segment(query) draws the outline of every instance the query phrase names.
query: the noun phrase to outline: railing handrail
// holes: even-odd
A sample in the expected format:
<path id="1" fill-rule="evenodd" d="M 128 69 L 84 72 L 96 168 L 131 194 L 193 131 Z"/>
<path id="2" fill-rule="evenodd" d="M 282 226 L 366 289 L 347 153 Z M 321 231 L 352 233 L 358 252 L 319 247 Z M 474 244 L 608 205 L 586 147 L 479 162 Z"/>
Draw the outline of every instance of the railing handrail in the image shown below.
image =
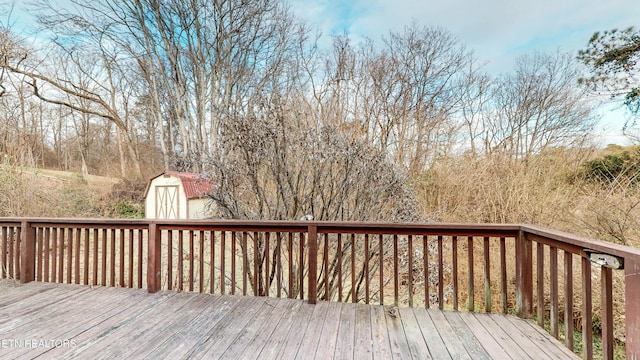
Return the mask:
<path id="1" fill-rule="evenodd" d="M 433 234 L 467 236 L 467 235 L 484 236 L 516 236 L 520 230 L 525 233 L 539 236 L 555 242 L 568 244 L 588 250 L 593 250 L 625 258 L 635 258 L 640 259 L 640 249 L 624 245 L 604 241 L 529 224 L 476 223 L 409 222 L 405 223 L 393 222 L 317 221 L 279 220 L 237 220 L 233 219 L 213 220 L 172 220 L 138 219 L 85 218 L 0 217 L 0 224 L 13 224 L 17 225 L 25 221 L 35 226 L 58 225 L 62 224 L 71 225 L 89 225 L 100 227 L 124 226 L 128 228 L 147 228 L 151 222 L 162 228 L 171 227 L 175 229 L 222 228 L 238 228 L 249 227 L 253 229 L 266 229 L 274 231 L 300 231 L 305 232 L 308 226 L 316 226 L 318 233 L 332 232 L 357 233 L 390 233 L 390 230 L 400 235 L 429 235 Z"/>

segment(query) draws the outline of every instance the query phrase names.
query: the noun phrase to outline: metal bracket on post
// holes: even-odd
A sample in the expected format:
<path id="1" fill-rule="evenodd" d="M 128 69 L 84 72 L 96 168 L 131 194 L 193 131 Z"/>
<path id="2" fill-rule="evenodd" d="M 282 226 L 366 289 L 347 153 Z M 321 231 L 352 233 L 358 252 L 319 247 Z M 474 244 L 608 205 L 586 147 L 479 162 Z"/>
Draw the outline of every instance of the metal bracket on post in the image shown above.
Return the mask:
<path id="1" fill-rule="evenodd" d="M 598 265 L 616 270 L 624 269 L 624 258 L 608 254 L 602 253 L 597 252 L 592 250 L 584 250 L 585 254 L 586 254 L 588 259 L 593 263 Z"/>

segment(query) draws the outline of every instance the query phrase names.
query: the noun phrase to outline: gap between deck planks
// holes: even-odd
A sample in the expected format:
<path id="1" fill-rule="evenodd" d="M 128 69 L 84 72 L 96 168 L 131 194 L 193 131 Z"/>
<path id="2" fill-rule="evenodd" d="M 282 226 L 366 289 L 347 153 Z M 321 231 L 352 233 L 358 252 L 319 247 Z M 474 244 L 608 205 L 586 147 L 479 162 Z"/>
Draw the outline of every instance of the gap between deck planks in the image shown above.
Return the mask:
<path id="1" fill-rule="evenodd" d="M 22 285 L 0 279 L 0 340 L 55 340 L 72 341 L 75 346 L 47 347 L 0 347 L 0 358 L 120 358 L 124 359 L 161 358 L 294 359 L 427 359 L 466 358 L 471 359 L 536 358 L 579 358 L 556 340 L 530 322 L 507 315 L 470 313 L 345 303 L 323 302 L 312 305 L 300 300 L 162 291 L 149 295 L 145 290 L 31 282 Z"/>

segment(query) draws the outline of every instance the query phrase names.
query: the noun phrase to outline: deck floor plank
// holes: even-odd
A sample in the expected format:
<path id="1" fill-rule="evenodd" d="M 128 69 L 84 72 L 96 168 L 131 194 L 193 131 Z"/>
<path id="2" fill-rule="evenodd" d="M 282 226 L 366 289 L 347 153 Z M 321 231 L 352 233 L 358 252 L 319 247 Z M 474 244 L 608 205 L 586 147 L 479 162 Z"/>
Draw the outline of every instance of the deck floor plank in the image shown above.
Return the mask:
<path id="1" fill-rule="evenodd" d="M 573 352 L 559 342 L 550 340 L 550 335 L 531 320 L 522 320 L 512 316 L 507 317 L 512 323 L 515 326 L 522 330 L 522 332 L 527 334 L 530 339 L 535 341 L 538 347 L 548 354 L 551 358 L 560 358 L 574 355 Z"/>
<path id="2" fill-rule="evenodd" d="M 237 359 L 241 357 L 252 358 L 256 358 L 274 330 L 274 326 L 280 322 L 288 308 L 289 300 L 281 300 L 270 298 L 265 298 L 265 303 L 264 310 L 259 312 L 245 327 L 236 339 L 230 345 L 220 358 L 223 359 Z"/>
<path id="3" fill-rule="evenodd" d="M 508 359 L 512 358 L 505 350 L 501 344 L 495 339 L 479 321 L 473 313 L 460 312 L 459 314 L 460 318 L 464 321 L 469 329 L 478 340 L 485 350 L 490 358 Z"/>
<path id="4" fill-rule="evenodd" d="M 357 304 L 355 308 L 356 311 L 355 316 L 355 327 L 353 355 L 353 359 L 362 360 L 366 359 L 370 360 L 373 359 L 373 347 L 372 332 L 371 311 L 370 306 L 363 304 Z"/>
<path id="5" fill-rule="evenodd" d="M 288 336 L 294 336 L 299 334 L 290 334 L 295 323 L 299 321 L 298 317 L 300 309 L 303 304 L 302 301 L 292 300 L 286 302 L 287 306 L 287 311 L 274 328 L 270 338 L 264 345 L 260 351 L 260 354 L 255 358 L 266 359 L 277 359 L 277 355 L 284 345 Z M 326 302 L 317 306 L 317 310 L 320 311 L 324 308 L 326 309 Z M 324 304 L 325 306 L 320 306 Z"/>
<path id="6" fill-rule="evenodd" d="M 431 359 L 433 358 L 430 353 L 427 344 L 421 331 L 414 313 L 416 309 L 400 307 L 398 311 L 402 321 L 405 334 L 410 351 L 413 359 Z"/>
<path id="7" fill-rule="evenodd" d="M 440 334 L 440 336 L 444 341 L 447 349 L 451 357 L 455 359 L 472 359 L 463 344 L 465 340 L 458 337 L 450 324 L 444 315 L 442 311 L 429 309 L 427 311 L 433 322 L 435 327 Z"/>
<path id="8" fill-rule="evenodd" d="M 321 302 L 313 306 L 301 300 L 163 291 L 150 295 L 143 289 L 133 289 L 45 283 L 16 284 L 12 281 L 0 280 L 0 338 L 3 342 L 14 341 L 13 345 L 0 347 L 0 358 L 23 359 L 39 358 L 83 359 L 196 358 L 282 359 L 423 359 L 470 358 L 477 359 L 529 358 L 578 359 L 576 355 L 531 322 L 500 314 L 481 314 L 346 303 Z M 65 341 L 62 347 L 20 342 L 19 340 Z"/>
<path id="9" fill-rule="evenodd" d="M 492 320 L 496 322 L 501 328 L 505 330 L 514 341 L 516 343 L 522 348 L 524 352 L 531 355 L 535 354 L 535 358 L 540 359 L 545 359 L 552 360 L 554 357 L 548 355 L 544 349 L 538 347 L 531 337 L 529 332 L 524 332 L 510 321 L 505 315 L 504 317 L 492 317 Z"/>
<path id="10" fill-rule="evenodd" d="M 414 311 L 414 316 L 415 316 L 423 338 L 425 341 L 429 350 L 430 355 L 435 359 L 450 359 L 451 357 L 444 341 L 429 314 L 427 309 L 416 309 Z"/>
<path id="11" fill-rule="evenodd" d="M 490 358 L 486 351 L 484 349 L 480 341 L 461 318 L 458 311 L 447 311 L 442 313 L 451 325 L 454 332 L 458 337 L 472 359 L 477 360 L 489 360 Z"/>
<path id="12" fill-rule="evenodd" d="M 204 294 L 200 294 L 193 296 L 195 294 L 186 294 L 184 295 L 190 297 L 189 301 L 181 302 L 182 306 L 179 308 L 172 308 L 164 317 L 156 317 L 160 320 L 146 325 L 142 328 L 133 328 L 128 331 L 124 331 L 120 333 L 120 338 L 131 344 L 140 344 L 140 346 L 129 346 L 115 347 L 110 355 L 119 358 L 133 358 L 132 353 L 139 352 L 139 353 L 152 352 L 167 340 L 175 338 L 178 330 L 187 326 L 206 310 L 210 301 L 215 301 L 217 297 Z"/>
<path id="13" fill-rule="evenodd" d="M 476 317 L 489 333 L 493 335 L 494 339 L 503 346 L 506 352 L 514 359 L 532 359 L 531 354 L 526 352 L 513 340 L 508 331 L 497 324 L 489 314 L 475 314 Z"/>
<path id="14" fill-rule="evenodd" d="M 384 315 L 388 333 L 391 351 L 391 355 L 393 359 L 406 359 L 411 358 L 411 354 L 409 346 L 399 313 L 397 307 L 385 307 Z"/>
<path id="15" fill-rule="evenodd" d="M 242 332 L 249 322 L 250 323 L 259 311 L 271 310 L 270 306 L 266 305 L 267 300 L 263 298 L 255 297 L 242 302 L 231 310 L 225 317 L 227 321 L 221 321 L 211 328 L 209 332 L 210 336 L 199 346 L 199 350 L 190 355 L 195 359 L 201 358 L 212 359 L 216 359 L 220 357 L 233 342 Z"/>
<path id="16" fill-rule="evenodd" d="M 335 357 L 341 359 L 353 359 L 354 355 L 354 341 L 355 331 L 356 309 L 356 305 L 348 306 L 348 304 L 342 304 L 339 325 L 337 333 L 337 339 L 335 351 Z M 323 353 L 321 347 L 318 352 L 319 354 Z"/>
<path id="17" fill-rule="evenodd" d="M 372 349 L 375 359 L 386 360 L 391 359 L 391 346 L 389 340 L 389 335 L 386 326 L 386 322 L 384 312 L 384 306 L 373 306 L 370 313 L 371 319 L 371 325 Z"/>
<path id="18" fill-rule="evenodd" d="M 279 350 L 275 358 L 284 360 L 289 359 L 295 359 L 299 357 L 303 359 L 315 358 L 315 351 L 304 353 L 301 351 L 303 342 L 310 336 L 316 336 L 318 335 L 311 332 L 312 322 L 312 317 L 315 314 L 321 313 L 320 309 L 316 309 L 317 305 L 302 303 L 295 321 L 290 325 L 292 325 L 288 333 L 283 345 Z"/>
<path id="19" fill-rule="evenodd" d="M 194 319 L 187 325 L 169 334 L 169 338 L 161 344 L 152 349 L 139 349 L 135 352 L 130 354 L 130 358 L 178 358 L 183 356 L 188 357 L 194 348 L 203 344 L 211 328 L 224 318 L 225 314 L 241 302 L 242 297 L 236 296 L 212 296 L 207 301 L 207 311 L 203 311 L 198 317 Z"/>
<path id="20" fill-rule="evenodd" d="M 338 329 L 340 325 L 340 314 L 344 304 L 340 303 L 330 302 L 327 307 L 327 314 L 322 320 L 322 327 L 315 348 L 312 344 L 310 348 L 303 351 L 298 351 L 296 358 L 303 360 L 311 358 L 318 359 L 336 358 L 336 345 L 338 338 Z"/>

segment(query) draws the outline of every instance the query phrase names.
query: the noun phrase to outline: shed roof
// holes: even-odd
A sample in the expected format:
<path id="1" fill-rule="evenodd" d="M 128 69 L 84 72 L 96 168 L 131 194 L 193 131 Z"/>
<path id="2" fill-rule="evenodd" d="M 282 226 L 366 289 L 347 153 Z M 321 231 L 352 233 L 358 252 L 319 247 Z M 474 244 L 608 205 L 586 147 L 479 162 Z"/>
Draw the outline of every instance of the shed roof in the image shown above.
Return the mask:
<path id="1" fill-rule="evenodd" d="M 210 193 L 213 187 L 213 183 L 196 173 L 186 172 L 182 172 L 166 170 L 150 179 L 148 184 L 146 193 L 148 193 L 151 183 L 155 179 L 161 176 L 173 176 L 179 178 L 183 186 L 187 199 L 205 198 L 208 193 Z"/>

